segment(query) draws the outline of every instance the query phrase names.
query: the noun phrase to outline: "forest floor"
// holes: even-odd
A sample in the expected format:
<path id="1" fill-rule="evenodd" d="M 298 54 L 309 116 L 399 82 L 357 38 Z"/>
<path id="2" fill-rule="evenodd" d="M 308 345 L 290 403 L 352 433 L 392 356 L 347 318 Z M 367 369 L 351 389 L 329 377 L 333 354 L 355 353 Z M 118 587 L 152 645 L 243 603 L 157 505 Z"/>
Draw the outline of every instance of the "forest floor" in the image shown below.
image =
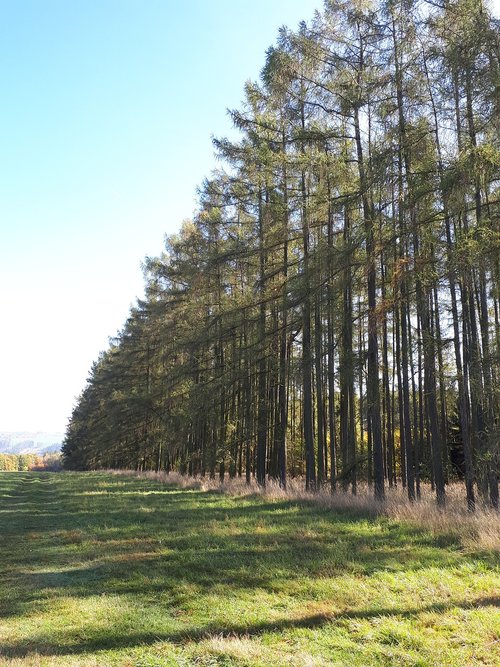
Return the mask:
<path id="1" fill-rule="evenodd" d="M 260 495 L 235 496 L 211 490 L 174 488 L 153 480 L 99 473 L 0 473 L 0 666 L 189 667 L 242 666 L 358 666 L 387 665 L 459 667 L 500 664 L 500 565 L 498 554 L 481 544 L 464 546 L 455 533 L 439 532 L 386 516 L 373 517 L 358 508 L 337 510 L 300 500 Z"/>

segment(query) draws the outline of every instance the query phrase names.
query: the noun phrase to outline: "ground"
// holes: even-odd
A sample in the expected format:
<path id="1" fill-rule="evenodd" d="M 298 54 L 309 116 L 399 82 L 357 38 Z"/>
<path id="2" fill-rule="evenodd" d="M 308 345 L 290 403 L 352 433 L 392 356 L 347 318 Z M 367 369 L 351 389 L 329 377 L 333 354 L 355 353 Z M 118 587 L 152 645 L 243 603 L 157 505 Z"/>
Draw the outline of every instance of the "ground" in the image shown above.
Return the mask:
<path id="1" fill-rule="evenodd" d="M 492 552 L 464 548 L 457 539 L 383 517 L 374 519 L 355 510 L 335 511 L 306 502 L 260 496 L 234 497 L 214 491 L 176 489 L 150 480 L 99 473 L 0 473 L 0 666 L 122 666 L 126 667 L 291 665 L 296 666 L 427 665 L 453 667 L 500 664 L 500 573 L 498 557 Z"/>

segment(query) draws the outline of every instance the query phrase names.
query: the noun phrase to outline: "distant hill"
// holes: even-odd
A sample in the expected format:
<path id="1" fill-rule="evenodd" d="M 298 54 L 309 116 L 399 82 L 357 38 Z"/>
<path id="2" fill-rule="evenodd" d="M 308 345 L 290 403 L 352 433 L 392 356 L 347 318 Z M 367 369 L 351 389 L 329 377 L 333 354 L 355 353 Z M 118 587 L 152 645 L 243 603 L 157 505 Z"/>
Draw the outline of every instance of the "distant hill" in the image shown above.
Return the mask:
<path id="1" fill-rule="evenodd" d="M 57 452 L 61 450 L 62 441 L 64 437 L 62 433 L 32 432 L 0 432 L 0 453 L 17 454 L 34 453 L 42 455 L 48 453 Z"/>

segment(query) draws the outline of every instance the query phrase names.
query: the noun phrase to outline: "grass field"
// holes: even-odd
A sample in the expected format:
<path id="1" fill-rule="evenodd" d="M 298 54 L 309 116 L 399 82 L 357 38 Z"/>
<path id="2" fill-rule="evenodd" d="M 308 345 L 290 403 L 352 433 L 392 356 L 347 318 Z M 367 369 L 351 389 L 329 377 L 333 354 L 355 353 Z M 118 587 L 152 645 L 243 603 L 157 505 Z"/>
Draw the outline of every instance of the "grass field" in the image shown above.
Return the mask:
<path id="1" fill-rule="evenodd" d="M 500 664 L 500 578 L 498 557 L 484 549 L 464 548 L 453 535 L 437 535 L 414 526 L 386 518 L 373 519 L 357 510 L 337 512 L 305 502 L 259 496 L 234 497 L 211 491 L 170 488 L 151 480 L 96 473 L 0 473 L 0 665 L 25 665 L 158 667 L 162 666 L 329 665 L 425 665 L 453 667 Z"/>

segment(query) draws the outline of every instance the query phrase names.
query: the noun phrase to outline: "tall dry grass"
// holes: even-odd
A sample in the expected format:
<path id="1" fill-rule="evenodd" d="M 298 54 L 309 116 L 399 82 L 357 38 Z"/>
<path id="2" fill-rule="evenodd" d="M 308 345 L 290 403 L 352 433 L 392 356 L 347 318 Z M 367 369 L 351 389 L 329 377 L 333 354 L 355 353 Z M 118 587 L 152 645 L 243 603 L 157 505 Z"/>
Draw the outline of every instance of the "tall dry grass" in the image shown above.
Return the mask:
<path id="1" fill-rule="evenodd" d="M 418 502 L 410 502 L 404 489 L 400 486 L 387 489 L 384 502 L 375 501 L 372 492 L 367 485 L 358 485 L 357 495 L 341 491 L 331 495 L 329 487 L 313 493 L 305 491 L 303 479 L 293 479 L 288 481 L 286 491 L 275 482 L 269 480 L 264 488 L 260 486 L 253 480 L 248 485 L 244 479 L 236 478 L 232 479 L 228 478 L 222 483 L 217 479 L 184 476 L 176 472 L 139 472 L 127 470 L 108 470 L 113 474 L 132 476 L 157 482 L 177 488 L 219 492 L 234 496 L 261 495 L 270 499 L 285 499 L 295 501 L 313 503 L 323 507 L 338 511 L 355 511 L 375 517 L 384 516 L 392 520 L 409 523 L 431 532 L 435 535 L 448 535 L 456 537 L 465 549 L 494 551 L 500 553 L 500 513 L 489 508 L 478 506 L 474 513 L 468 512 L 463 485 L 456 483 L 448 485 L 446 491 L 446 507 L 438 508 L 430 485 L 422 484 L 422 496 Z"/>

